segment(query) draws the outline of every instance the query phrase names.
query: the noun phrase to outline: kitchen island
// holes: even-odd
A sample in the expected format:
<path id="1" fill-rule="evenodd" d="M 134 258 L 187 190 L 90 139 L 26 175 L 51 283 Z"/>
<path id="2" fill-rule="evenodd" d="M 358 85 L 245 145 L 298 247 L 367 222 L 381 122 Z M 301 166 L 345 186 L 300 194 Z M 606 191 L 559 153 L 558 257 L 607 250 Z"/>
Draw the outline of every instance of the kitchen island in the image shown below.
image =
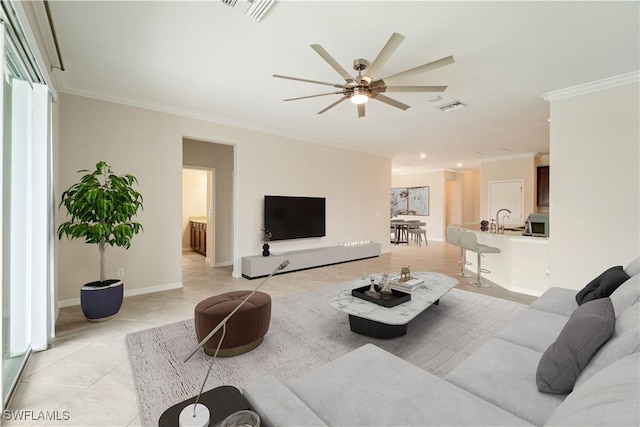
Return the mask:
<path id="1" fill-rule="evenodd" d="M 499 248 L 501 253 L 484 255 L 482 261 L 482 267 L 491 272 L 482 274 L 483 278 L 511 291 L 535 296 L 539 296 L 549 288 L 549 239 L 545 237 L 522 236 L 522 231 L 515 231 L 505 230 L 503 235 L 480 231 L 480 224 L 461 224 L 456 226 L 462 229 L 475 232 L 479 243 Z M 467 271 L 475 276 L 477 260 L 476 253 L 467 251 L 466 260 L 471 263 L 466 266 Z"/>

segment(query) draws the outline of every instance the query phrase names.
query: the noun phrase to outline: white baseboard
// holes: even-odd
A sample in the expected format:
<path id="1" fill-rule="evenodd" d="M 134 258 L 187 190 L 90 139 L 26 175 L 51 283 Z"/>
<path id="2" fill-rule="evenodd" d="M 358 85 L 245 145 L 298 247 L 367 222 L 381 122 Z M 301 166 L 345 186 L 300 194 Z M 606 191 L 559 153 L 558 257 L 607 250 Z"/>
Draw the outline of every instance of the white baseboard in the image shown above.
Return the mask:
<path id="1" fill-rule="evenodd" d="M 76 298 L 72 299 L 62 300 L 58 301 L 58 308 L 61 308 L 73 306 L 80 305 L 80 298 Z"/>
<path id="2" fill-rule="evenodd" d="M 126 282 L 125 285 L 124 297 L 127 297 L 145 294 L 159 292 L 169 290 L 182 288 L 182 282 L 177 282 L 161 285 L 148 287 L 136 289 L 126 290 Z M 58 301 L 58 308 L 62 308 L 67 307 L 80 305 L 80 298 L 75 298 L 71 299 L 63 300 Z"/>
<path id="3" fill-rule="evenodd" d="M 515 287 L 513 287 L 507 290 L 513 292 L 532 296 L 539 297 L 545 292 L 543 291 L 535 291 L 530 289 Z"/>
<path id="4" fill-rule="evenodd" d="M 221 267 L 234 265 L 232 261 L 222 261 L 224 262 L 219 262 L 215 264 L 215 267 Z"/>

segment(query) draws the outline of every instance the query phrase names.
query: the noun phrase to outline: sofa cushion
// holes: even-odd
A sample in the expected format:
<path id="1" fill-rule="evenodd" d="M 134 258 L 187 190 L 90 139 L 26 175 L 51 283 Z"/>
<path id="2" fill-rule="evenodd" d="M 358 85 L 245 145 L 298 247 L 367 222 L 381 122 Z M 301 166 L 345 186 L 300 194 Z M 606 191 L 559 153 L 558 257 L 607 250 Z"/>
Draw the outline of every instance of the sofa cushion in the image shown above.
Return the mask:
<path id="1" fill-rule="evenodd" d="M 530 305 L 531 308 L 563 315 L 569 317 L 578 306 L 575 300 L 577 290 L 557 287 L 551 287 Z"/>
<path id="2" fill-rule="evenodd" d="M 535 425 L 543 425 L 549 416 L 560 404 L 564 400 L 564 395 L 540 393 L 537 389 L 534 379 L 537 366 L 542 353 L 510 342 L 495 338 L 491 338 L 483 345 L 455 368 L 445 379 L 455 385 Z"/>
<path id="3" fill-rule="evenodd" d="M 570 317 L 529 307 L 516 316 L 511 322 L 495 335 L 497 338 L 527 347 L 542 353 L 553 343 Z M 577 308 L 572 296 L 570 299 Z"/>
<path id="4" fill-rule="evenodd" d="M 315 413 L 286 386 L 272 375 L 268 375 L 260 378 L 253 381 L 243 388 L 243 394 L 255 411 L 259 414 L 264 425 L 279 426 L 326 426 L 327 424 Z"/>
<path id="5" fill-rule="evenodd" d="M 621 315 L 626 309 L 640 302 L 640 274 L 636 274 L 629 279 L 614 291 L 610 297 L 614 306 L 617 317 Z"/>
<path id="6" fill-rule="evenodd" d="M 640 257 L 638 257 L 627 265 L 624 269 L 624 270 L 628 275 L 632 277 L 632 276 L 640 274 Z"/>
<path id="7" fill-rule="evenodd" d="M 546 426 L 636 426 L 640 425 L 640 385 L 639 381 L 640 373 L 640 354 L 636 353 L 620 360 L 602 370 L 589 379 L 581 386 L 575 389 L 557 409 L 550 416 Z"/>
<path id="8" fill-rule="evenodd" d="M 316 368 L 287 384 L 289 388 L 329 425 L 344 426 L 379 426 L 400 425 L 407 426 L 466 425 L 530 425 L 523 420 L 407 362 L 371 344 L 367 344 L 329 363 Z"/>
<path id="9" fill-rule="evenodd" d="M 640 328 L 640 304 L 637 303 L 628 308 L 618 316 L 616 312 L 616 322 L 614 332 L 620 334 L 626 332 L 630 330 L 636 330 Z"/>
<path id="10" fill-rule="evenodd" d="M 619 286 L 629 279 L 629 275 L 625 273 L 622 266 L 610 267 L 590 282 L 581 290 L 577 293 L 575 298 L 578 305 L 581 305 L 592 300 L 610 296 L 617 288 Z"/>
<path id="11" fill-rule="evenodd" d="M 640 305 L 636 304 L 626 310 L 623 314 L 617 317 L 613 335 L 596 353 L 576 380 L 575 387 L 579 387 L 582 383 L 604 368 L 610 365 L 620 359 L 636 352 L 640 351 Z"/>
<path id="12" fill-rule="evenodd" d="M 600 347 L 611 337 L 615 326 L 615 314 L 610 298 L 604 298 L 585 303 L 573 313 L 555 341 L 544 353 L 541 358 L 536 373 L 536 383 L 539 391 L 549 393 L 567 393 L 571 391 L 580 373 Z"/>

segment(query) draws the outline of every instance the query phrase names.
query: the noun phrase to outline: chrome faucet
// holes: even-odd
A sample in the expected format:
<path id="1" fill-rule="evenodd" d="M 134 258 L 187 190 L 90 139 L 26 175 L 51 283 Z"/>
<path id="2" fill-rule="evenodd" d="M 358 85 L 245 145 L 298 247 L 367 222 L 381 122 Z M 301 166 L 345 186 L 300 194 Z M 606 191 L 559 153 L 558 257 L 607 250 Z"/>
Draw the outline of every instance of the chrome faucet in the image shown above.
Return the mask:
<path id="1" fill-rule="evenodd" d="M 508 209 L 504 208 L 503 209 L 499 209 L 496 214 L 496 230 L 497 234 L 501 234 L 501 229 L 503 234 L 504 230 L 504 215 L 503 218 L 503 223 L 501 227 L 500 225 L 499 216 L 500 212 L 505 211 L 509 213 L 511 213 L 512 212 Z"/>

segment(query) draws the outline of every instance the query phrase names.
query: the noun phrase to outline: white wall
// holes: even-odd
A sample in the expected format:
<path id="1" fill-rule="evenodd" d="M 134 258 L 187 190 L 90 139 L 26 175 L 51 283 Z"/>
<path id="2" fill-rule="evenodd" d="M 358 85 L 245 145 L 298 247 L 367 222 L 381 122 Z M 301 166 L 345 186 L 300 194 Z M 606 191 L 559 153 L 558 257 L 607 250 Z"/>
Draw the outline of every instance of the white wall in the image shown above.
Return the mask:
<path id="1" fill-rule="evenodd" d="M 446 189 L 444 171 L 434 171 L 414 174 L 398 175 L 393 175 L 391 188 L 410 187 L 429 186 L 429 216 L 399 216 L 399 218 L 406 219 L 416 219 L 426 222 L 427 240 L 444 240 L 446 209 L 445 197 Z M 389 188 L 386 195 L 387 202 L 387 213 L 389 210 Z"/>
<path id="2" fill-rule="evenodd" d="M 639 105 L 639 84 L 635 83 L 563 99 L 551 101 L 550 168 L 552 174 L 550 190 L 550 230 L 550 282 L 552 286 L 580 289 L 605 269 L 614 265 L 625 265 L 639 255 L 640 219 Z"/>
<path id="3" fill-rule="evenodd" d="M 489 212 L 489 182 L 497 181 L 523 180 L 523 221 L 527 218 L 530 213 L 535 212 L 535 193 L 536 185 L 535 152 L 516 156 L 506 156 L 501 159 L 495 159 L 481 162 L 480 179 L 480 218 L 488 221 L 495 217 L 496 212 Z"/>
<path id="4" fill-rule="evenodd" d="M 327 198 L 327 237 L 274 243 L 273 251 L 334 245 L 349 241 L 371 240 L 382 243 L 382 251 L 390 251 L 388 234 L 389 190 L 391 186 L 391 159 L 284 138 L 194 119 L 67 94 L 62 94 L 60 102 L 60 136 L 56 198 L 77 179 L 76 170 L 92 167 L 100 159 L 111 164 L 116 172 L 134 174 L 140 182 L 138 189 L 144 196 L 144 211 L 137 217 L 144 227 L 144 233 L 133 238 L 131 249 L 109 248 L 107 252 L 108 275 L 114 276 L 118 267 L 125 267 L 125 292 L 132 294 L 181 286 L 181 206 L 182 144 L 184 138 L 235 145 L 234 167 L 233 246 L 234 275 L 240 276 L 241 256 L 259 254 L 258 230 L 262 222 L 262 204 L 264 194 L 321 196 Z M 58 246 L 59 298 L 65 304 L 75 303 L 83 283 L 96 279 L 99 268 L 98 250 L 79 241 L 62 240 Z"/>
<path id="5" fill-rule="evenodd" d="M 182 176 L 182 251 L 191 251 L 190 242 L 190 223 L 189 218 L 195 216 L 207 216 L 207 171 L 203 170 L 184 168 Z"/>

